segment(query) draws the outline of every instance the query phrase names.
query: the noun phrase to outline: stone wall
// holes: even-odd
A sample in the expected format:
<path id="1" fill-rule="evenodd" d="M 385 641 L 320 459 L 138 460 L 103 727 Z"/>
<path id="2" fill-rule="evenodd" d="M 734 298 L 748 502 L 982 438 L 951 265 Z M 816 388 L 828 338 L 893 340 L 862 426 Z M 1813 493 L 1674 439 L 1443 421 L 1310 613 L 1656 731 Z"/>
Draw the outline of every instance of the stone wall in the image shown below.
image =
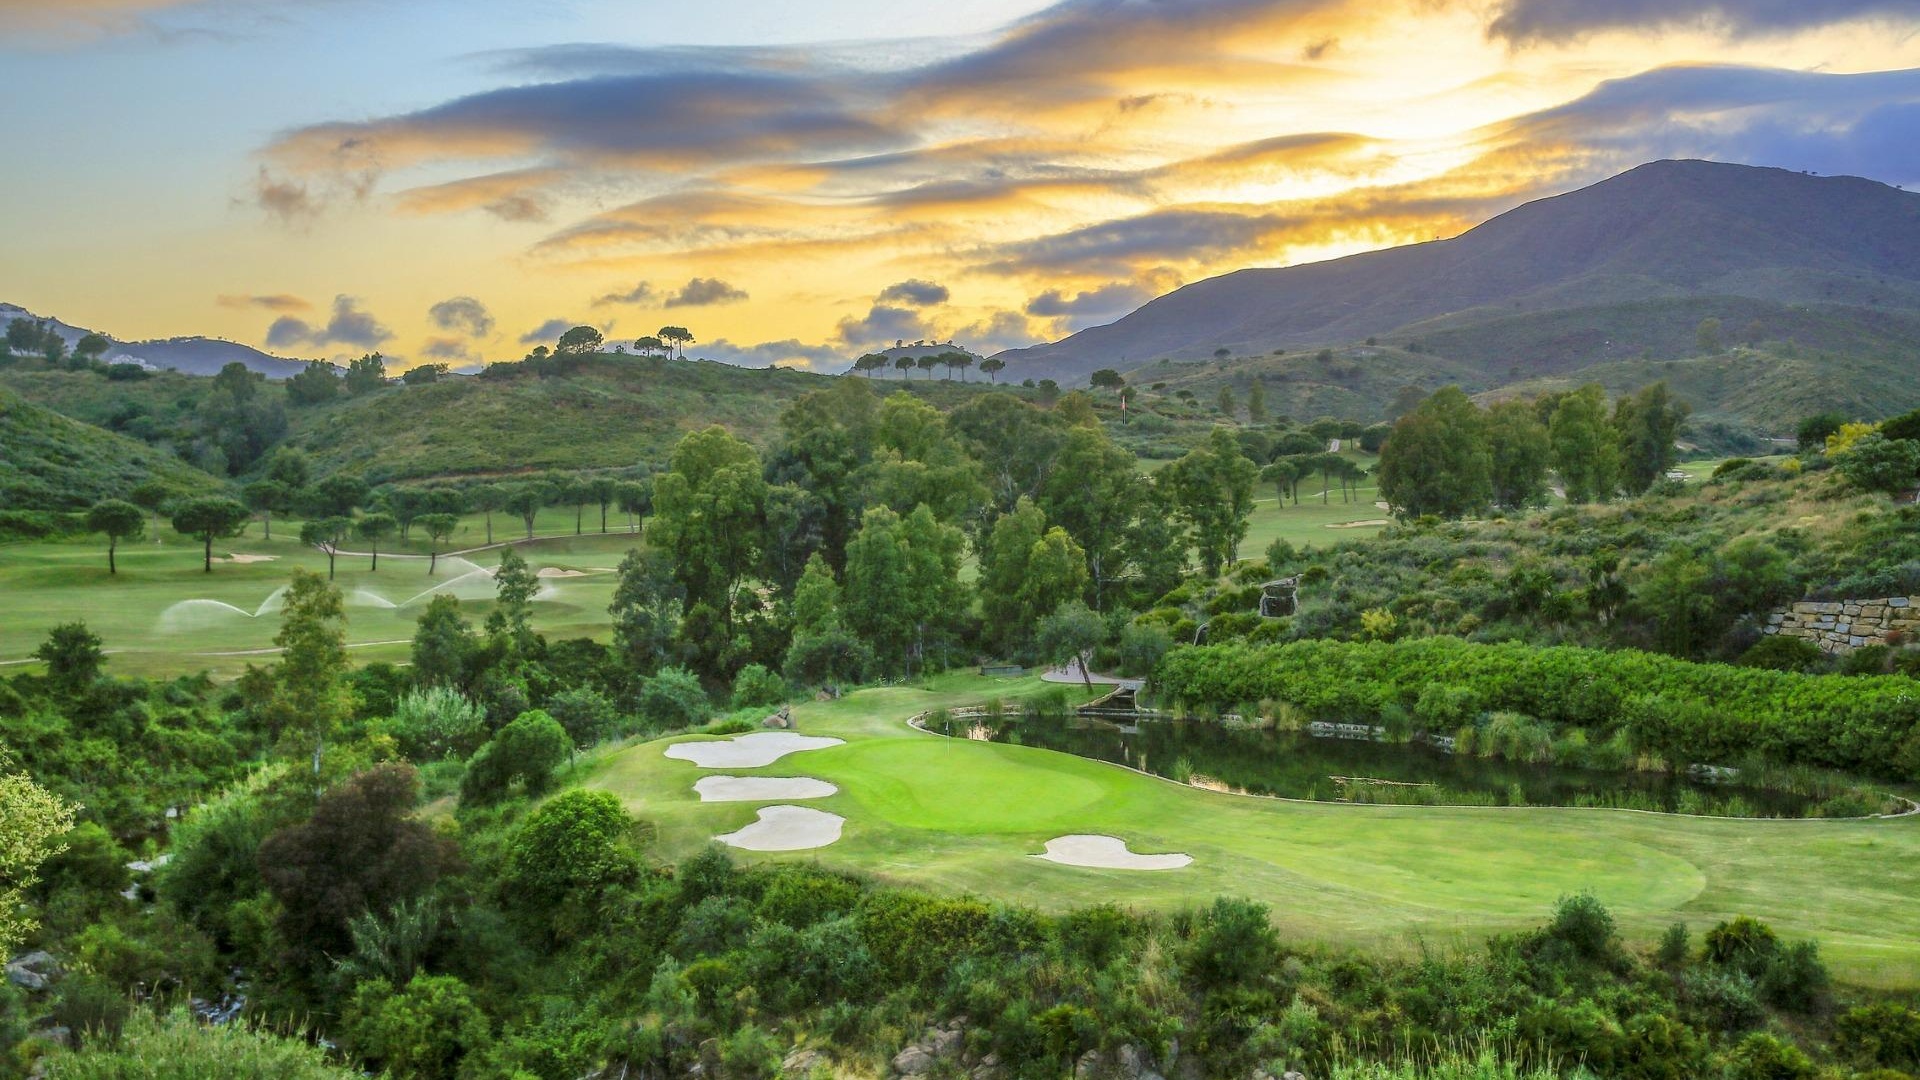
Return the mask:
<path id="1" fill-rule="evenodd" d="M 1765 634 L 1797 637 L 1812 642 L 1829 653 L 1847 653 L 1857 648 L 1920 638 L 1920 596 L 1799 602 L 1768 617 Z"/>

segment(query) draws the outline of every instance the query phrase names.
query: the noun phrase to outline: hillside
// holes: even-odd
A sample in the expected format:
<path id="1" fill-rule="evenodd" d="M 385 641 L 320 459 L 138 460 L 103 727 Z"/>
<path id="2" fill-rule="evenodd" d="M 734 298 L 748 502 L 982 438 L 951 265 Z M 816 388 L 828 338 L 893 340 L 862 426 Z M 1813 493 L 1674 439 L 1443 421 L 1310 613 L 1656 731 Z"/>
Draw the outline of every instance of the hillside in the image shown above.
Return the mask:
<path id="1" fill-rule="evenodd" d="M 398 386 L 318 408 L 290 410 L 289 443 L 308 450 L 319 470 L 348 469 L 375 481 L 541 469 L 605 468 L 664 462 L 675 443 L 687 433 L 716 423 L 762 448 L 774 441 L 780 411 L 797 396 L 829 386 L 835 377 L 788 369 L 748 369 L 710 361 L 675 361 L 604 355 L 584 360 L 582 370 L 562 377 L 509 379 L 455 378 L 421 386 Z M 988 385 L 917 377 L 907 380 L 880 378 L 869 380 L 878 394 L 905 388 L 945 410 L 989 389 Z"/>
<path id="2" fill-rule="evenodd" d="M 102 357 L 108 362 L 131 363 L 158 370 L 174 370 L 189 374 L 213 375 L 230 362 L 240 362 L 250 370 L 275 378 L 288 378 L 305 368 L 305 362 L 279 358 L 237 342 L 199 336 L 185 336 L 168 339 L 126 342 L 104 332 L 99 332 L 113 344 Z M 71 347 L 92 330 L 68 324 L 56 318 L 41 316 L 13 304 L 0 303 L 0 328 L 17 317 L 46 323 Z"/>
<path id="3" fill-rule="evenodd" d="M 0 388 L 0 445 L 6 448 L 0 459 L 0 510 L 78 510 L 104 497 L 126 497 L 137 484 L 156 479 L 183 493 L 208 493 L 221 489 L 221 482 L 159 448 L 76 421 Z"/>
<path id="4" fill-rule="evenodd" d="M 1454 238 L 1281 269 L 1249 269 L 1188 285 L 1107 326 L 1091 328 L 1052 344 L 1002 354 L 1020 373 L 1078 380 L 1101 366 L 1135 366 L 1158 358 L 1203 359 L 1219 348 L 1255 355 L 1377 338 L 1402 345 L 1418 341 L 1430 352 L 1479 370 L 1483 387 L 1651 351 L 1659 359 L 1689 354 L 1700 318 L 1720 317 L 1730 336 L 1753 335 L 1851 353 L 1912 352 L 1920 343 L 1920 196 L 1871 181 L 1698 161 L 1651 163 L 1584 189 L 1521 206 Z"/>

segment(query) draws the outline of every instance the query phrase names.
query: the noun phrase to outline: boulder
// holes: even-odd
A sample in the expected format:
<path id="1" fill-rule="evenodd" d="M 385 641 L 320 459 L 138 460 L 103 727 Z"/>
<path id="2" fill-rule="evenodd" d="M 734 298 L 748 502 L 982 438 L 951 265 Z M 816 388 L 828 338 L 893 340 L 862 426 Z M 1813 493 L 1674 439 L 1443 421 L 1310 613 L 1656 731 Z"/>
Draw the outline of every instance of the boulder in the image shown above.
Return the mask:
<path id="1" fill-rule="evenodd" d="M 782 1071 L 786 1076 L 807 1077 L 823 1070 L 831 1074 L 832 1069 L 831 1060 L 828 1055 L 818 1049 L 804 1048 L 797 1048 L 783 1059 Z"/>
<path id="2" fill-rule="evenodd" d="M 37 991 L 45 989 L 54 977 L 61 973 L 61 967 L 52 955 L 42 950 L 24 954 L 9 962 L 5 969 L 7 980 L 16 986 L 29 991 Z"/>
<path id="3" fill-rule="evenodd" d="M 924 1075 L 932 1070 L 937 1060 L 935 1056 L 924 1047 L 917 1045 L 910 1045 L 895 1055 L 891 1062 L 891 1070 L 897 1076 L 908 1077 Z"/>

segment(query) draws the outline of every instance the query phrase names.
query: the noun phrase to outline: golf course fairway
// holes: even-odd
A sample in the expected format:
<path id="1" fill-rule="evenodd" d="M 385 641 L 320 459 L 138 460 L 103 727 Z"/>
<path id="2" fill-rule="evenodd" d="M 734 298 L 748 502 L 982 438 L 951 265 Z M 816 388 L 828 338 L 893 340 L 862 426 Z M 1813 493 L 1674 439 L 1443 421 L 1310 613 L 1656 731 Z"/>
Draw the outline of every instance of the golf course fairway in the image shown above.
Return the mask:
<path id="1" fill-rule="evenodd" d="M 799 733 L 844 739 L 846 744 L 792 755 L 741 775 L 814 777 L 838 785 L 839 793 L 807 804 L 847 819 L 841 839 L 818 850 L 739 859 L 802 859 L 932 890 L 966 892 L 1054 911 L 1101 901 L 1155 910 L 1202 904 L 1219 895 L 1246 896 L 1268 904 L 1280 929 L 1293 941 L 1407 949 L 1424 942 L 1454 944 L 1542 923 L 1558 897 L 1589 890 L 1609 906 L 1629 938 L 1646 943 L 1676 921 L 1700 931 L 1738 913 L 1765 919 L 1787 937 L 1813 937 L 1839 978 L 1867 985 L 1912 984 L 1920 968 L 1920 817 L 1855 821 L 1721 819 L 1592 809 L 1379 806 L 1285 801 L 1211 792 L 1054 751 L 941 737 L 912 729 L 906 720 L 923 710 L 1026 697 L 1040 690 L 1039 680 L 948 675 L 919 686 L 866 689 L 835 702 L 800 704 L 793 711 Z M 702 803 L 693 786 L 708 770 L 663 754 L 676 739 L 633 744 L 600 760 L 584 783 L 616 793 L 631 812 L 658 825 L 659 855 L 676 859 L 755 821 L 761 802 Z M 1158 872 L 1070 867 L 1035 858 L 1049 840 L 1073 833 L 1121 837 L 1135 851 L 1191 854 L 1189 867 Z"/>

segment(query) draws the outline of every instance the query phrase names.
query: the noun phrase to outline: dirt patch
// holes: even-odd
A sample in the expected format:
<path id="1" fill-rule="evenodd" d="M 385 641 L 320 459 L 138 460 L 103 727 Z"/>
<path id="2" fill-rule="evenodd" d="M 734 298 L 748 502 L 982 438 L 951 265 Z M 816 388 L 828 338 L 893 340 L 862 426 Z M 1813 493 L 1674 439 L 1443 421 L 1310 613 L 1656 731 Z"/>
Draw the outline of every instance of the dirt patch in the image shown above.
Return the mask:
<path id="1" fill-rule="evenodd" d="M 772 764 L 788 754 L 821 749 L 844 744 L 841 739 L 800 735 L 790 732 L 755 732 L 730 739 L 678 743 L 665 749 L 665 757 L 689 761 L 702 768 L 757 768 Z"/>
<path id="2" fill-rule="evenodd" d="M 836 794 L 839 789 L 833 784 L 812 777 L 756 777 L 715 775 L 703 777 L 695 783 L 694 789 L 703 802 L 759 802 L 773 800 L 795 800 L 823 798 Z"/>
<path id="3" fill-rule="evenodd" d="M 845 819 L 840 816 L 805 807 L 777 805 L 759 809 L 757 821 L 735 832 L 715 837 L 721 842 L 745 850 L 769 852 L 805 850 L 827 846 L 840 839 Z"/>
<path id="4" fill-rule="evenodd" d="M 1075 834 L 1048 840 L 1045 853 L 1033 857 L 1064 865 L 1093 868 L 1154 871 L 1180 869 L 1192 864 L 1192 858 L 1184 853 L 1140 854 L 1130 851 L 1126 841 L 1116 837 L 1101 835 Z"/>

